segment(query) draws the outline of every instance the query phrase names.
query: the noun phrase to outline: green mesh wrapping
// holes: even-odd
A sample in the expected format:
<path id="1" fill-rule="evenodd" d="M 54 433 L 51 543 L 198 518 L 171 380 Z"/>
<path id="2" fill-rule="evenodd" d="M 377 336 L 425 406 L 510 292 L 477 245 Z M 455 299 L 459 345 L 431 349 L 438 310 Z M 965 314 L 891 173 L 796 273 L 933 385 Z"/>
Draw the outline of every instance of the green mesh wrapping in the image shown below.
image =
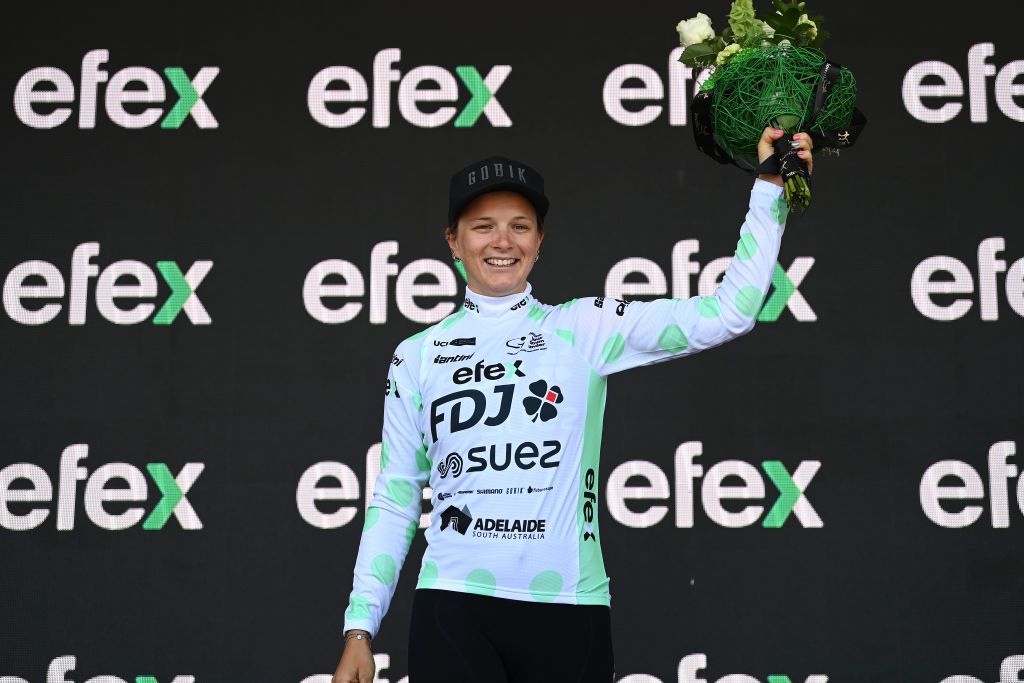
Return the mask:
<path id="1" fill-rule="evenodd" d="M 777 125 L 792 133 L 804 130 L 813 112 L 815 94 L 825 55 L 816 49 L 791 46 L 775 46 L 768 48 L 750 48 L 742 50 L 723 65 L 715 68 L 701 89 L 714 91 L 711 116 L 715 142 L 743 167 L 753 171 L 757 165 L 757 143 L 765 127 Z M 844 67 L 822 110 L 811 127 L 812 133 L 849 128 L 856 101 L 856 81 L 851 71 Z"/>

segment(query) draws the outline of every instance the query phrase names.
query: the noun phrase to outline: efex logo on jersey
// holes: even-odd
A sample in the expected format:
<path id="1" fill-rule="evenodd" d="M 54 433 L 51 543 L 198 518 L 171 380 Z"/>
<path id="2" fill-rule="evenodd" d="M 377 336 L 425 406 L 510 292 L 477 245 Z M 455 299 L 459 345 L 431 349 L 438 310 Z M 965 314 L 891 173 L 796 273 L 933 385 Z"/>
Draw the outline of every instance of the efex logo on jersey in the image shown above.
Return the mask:
<path id="1" fill-rule="evenodd" d="M 78 245 L 73 251 L 71 259 L 68 321 L 69 325 L 84 325 L 86 321 L 89 279 L 98 276 L 95 294 L 96 307 L 105 319 L 117 325 L 129 325 L 141 323 L 156 311 L 152 319 L 153 325 L 171 325 L 182 311 L 193 325 L 206 325 L 213 322 L 195 291 L 213 267 L 213 261 L 201 260 L 193 262 L 184 274 L 175 261 L 157 261 L 155 265 L 171 292 L 158 311 L 154 303 L 139 303 L 129 307 L 116 301 L 151 299 L 158 295 L 157 278 L 152 268 L 137 260 L 117 260 L 101 270 L 90 260 L 101 252 L 99 242 L 87 242 Z M 30 260 L 17 265 L 8 273 L 3 286 L 3 307 L 13 321 L 26 325 L 41 325 L 54 320 L 62 310 L 62 303 L 50 302 L 36 308 L 26 308 L 25 301 L 31 299 L 62 299 L 65 295 L 65 279 L 56 266 L 46 261 Z"/>
<path id="2" fill-rule="evenodd" d="M 202 97 L 219 73 L 219 67 L 204 66 L 191 78 L 182 67 L 167 67 L 163 69 L 164 76 L 178 96 L 178 100 L 169 110 L 159 107 L 148 107 L 138 110 L 139 104 L 154 104 L 166 102 L 165 82 L 155 70 L 146 67 L 128 66 L 111 74 L 100 67 L 109 60 L 109 50 L 97 49 L 85 54 L 80 65 L 78 128 L 95 129 L 99 84 L 107 83 L 104 101 L 107 118 L 118 126 L 131 129 L 146 128 L 159 122 L 162 129 L 178 129 L 190 116 L 199 128 L 209 129 L 218 127 L 217 121 Z M 38 129 L 50 129 L 62 125 L 70 118 L 73 108 L 57 106 L 42 114 L 36 105 L 71 104 L 76 99 L 74 82 L 67 72 L 59 68 L 47 66 L 31 69 L 20 78 L 15 89 L 14 104 L 16 115 L 27 126 Z M 42 84 L 49 84 L 47 88 L 38 88 Z"/>
<path id="3" fill-rule="evenodd" d="M 58 482 L 56 528 L 63 531 L 74 529 L 78 501 L 77 486 L 79 481 L 86 481 L 83 501 L 86 515 L 92 523 L 103 529 L 114 531 L 128 529 L 144 519 L 142 526 L 144 530 L 161 530 L 173 516 L 184 530 L 203 529 L 202 523 L 186 496 L 206 466 L 202 462 L 186 463 L 175 476 L 165 463 L 147 463 L 146 469 L 163 498 L 147 514 L 143 506 L 122 507 L 124 503 L 143 502 L 149 500 L 149 488 L 141 471 L 133 465 L 121 462 L 108 463 L 100 466 L 90 475 L 86 467 L 78 464 L 88 456 L 89 447 L 85 443 L 67 446 L 60 457 Z M 0 528 L 16 531 L 31 530 L 41 525 L 52 511 L 37 504 L 53 502 L 53 483 L 44 469 L 32 463 L 15 463 L 0 469 Z M 120 512 L 109 512 L 104 505 L 109 502 L 119 504 Z M 27 482 L 31 487 L 12 487 L 18 481 Z M 118 486 L 107 486 L 113 481 L 123 482 Z"/>
<path id="4" fill-rule="evenodd" d="M 391 125 L 392 83 L 398 83 L 397 99 L 399 112 L 404 120 L 413 126 L 428 128 L 443 126 L 454 119 L 453 127 L 466 128 L 473 126 L 483 117 L 494 127 L 509 127 L 513 123 L 495 96 L 512 70 L 509 65 L 494 65 L 484 77 L 475 66 L 465 65 L 455 66 L 455 72 L 469 93 L 470 99 L 459 113 L 455 106 L 437 106 L 436 103 L 456 103 L 459 99 L 459 82 L 451 72 L 439 66 L 426 65 L 414 67 L 403 76 L 395 66 L 401 60 L 401 50 L 397 48 L 381 49 L 374 58 L 372 69 L 372 102 L 365 77 L 350 66 L 332 66 L 324 68 L 314 76 L 307 90 L 307 104 L 310 115 L 317 123 L 328 128 L 345 128 L 357 124 L 365 115 L 368 108 L 372 110 L 372 127 L 385 129 Z M 425 112 L 421 103 L 429 103 Z"/>

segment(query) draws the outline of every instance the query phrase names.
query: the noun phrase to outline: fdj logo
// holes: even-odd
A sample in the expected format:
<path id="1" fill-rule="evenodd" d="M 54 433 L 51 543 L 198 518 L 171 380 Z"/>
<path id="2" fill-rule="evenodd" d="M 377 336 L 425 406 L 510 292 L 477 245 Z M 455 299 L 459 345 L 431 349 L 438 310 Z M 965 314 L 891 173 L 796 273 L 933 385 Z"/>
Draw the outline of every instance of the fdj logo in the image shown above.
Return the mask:
<path id="1" fill-rule="evenodd" d="M 199 128 L 217 128 L 219 124 L 202 97 L 218 74 L 220 68 L 209 66 L 203 67 L 191 78 L 182 67 L 167 67 L 163 69 L 164 76 L 178 96 L 177 102 L 168 110 L 142 105 L 162 103 L 166 100 L 166 87 L 160 75 L 150 68 L 138 66 L 126 67 L 112 74 L 100 68 L 110 57 L 107 49 L 97 49 L 86 53 L 82 59 L 79 92 L 78 128 L 95 129 L 99 83 L 107 83 L 104 100 L 107 117 L 118 126 L 133 129 L 149 127 L 158 122 L 163 129 L 177 129 L 190 117 Z M 74 82 L 68 73 L 58 67 L 36 67 L 23 75 L 16 86 L 14 102 L 16 115 L 25 125 L 39 129 L 49 129 L 62 125 L 71 116 L 72 108 L 58 106 L 42 114 L 36 105 L 71 104 L 76 98 Z M 42 84 L 50 84 L 45 88 L 37 88 Z"/>
<path id="2" fill-rule="evenodd" d="M 780 461 L 763 461 L 761 468 L 778 491 L 778 497 L 766 514 L 764 505 L 745 505 L 738 509 L 735 501 L 762 500 L 766 494 L 764 477 L 756 467 L 741 460 L 725 460 L 711 466 L 706 471 L 694 461 L 702 452 L 702 443 L 697 440 L 680 444 L 675 453 L 675 525 L 680 528 L 692 528 L 694 524 L 695 494 L 698 490 L 694 480 L 703 477 L 699 492 L 701 506 L 709 519 L 722 527 L 737 528 L 750 526 L 760 520 L 763 528 L 780 528 L 791 515 L 803 528 L 822 528 L 824 523 L 806 496 L 806 490 L 821 466 L 820 461 L 802 461 L 791 473 Z M 668 476 L 654 463 L 638 460 L 620 464 L 608 478 L 606 496 L 609 512 L 619 522 L 629 527 L 642 528 L 653 526 L 663 519 L 669 511 L 669 506 L 651 505 L 641 512 L 636 511 L 636 500 L 669 500 L 671 492 Z M 626 485 L 632 479 L 646 480 L 646 486 Z"/>
<path id="3" fill-rule="evenodd" d="M 185 530 L 203 529 L 202 523 L 186 496 L 206 466 L 202 463 L 186 463 L 175 476 L 165 463 L 148 463 L 146 469 L 163 498 L 147 514 L 142 506 L 130 506 L 115 514 L 104 507 L 107 502 L 121 504 L 148 501 L 149 493 L 145 477 L 139 469 L 129 463 L 108 463 L 97 468 L 90 476 L 87 469 L 77 464 L 88 456 L 88 445 L 76 444 L 67 447 L 60 457 L 56 529 L 73 530 L 77 503 L 77 483 L 85 480 L 84 506 L 87 517 L 98 527 L 113 531 L 128 529 L 142 521 L 144 530 L 161 530 L 173 516 Z M 31 504 L 53 502 L 53 483 L 42 467 L 28 463 L 15 463 L 0 469 L 0 528 L 16 531 L 30 530 L 42 525 L 51 510 Z M 17 481 L 26 481 L 31 486 L 12 487 Z M 122 485 L 107 487 L 111 480 L 118 480 Z"/>
<path id="4" fill-rule="evenodd" d="M 100 252 L 99 242 L 89 242 L 78 245 L 72 254 L 68 321 L 70 325 L 85 325 L 87 309 L 88 279 L 98 276 L 95 294 L 96 307 L 105 319 L 117 325 L 138 324 L 157 311 L 151 322 L 156 325 L 170 325 L 182 311 L 193 325 L 206 325 L 213 322 L 195 291 L 212 268 L 214 262 L 206 260 L 194 261 L 184 274 L 175 261 L 157 261 L 155 265 L 171 292 L 158 311 L 154 303 L 140 303 L 127 307 L 116 300 L 156 298 L 158 291 L 156 275 L 148 265 L 136 260 L 116 261 L 102 270 L 90 260 Z M 62 299 L 65 295 L 65 279 L 54 264 L 39 260 L 29 260 L 18 265 L 10 271 L 3 284 L 3 306 L 12 320 L 25 325 L 40 325 L 52 321 L 61 312 L 62 304 L 53 302 L 30 308 L 26 307 L 25 299 Z"/>
<path id="5" fill-rule="evenodd" d="M 438 106 L 434 103 L 456 103 L 459 99 L 459 84 L 450 71 L 439 66 L 426 65 L 413 68 L 403 76 L 394 66 L 401 58 L 400 48 L 379 50 L 374 59 L 372 70 L 372 102 L 365 77 L 350 66 L 332 66 L 322 69 L 310 82 L 307 95 L 308 110 L 315 121 L 328 128 L 343 128 L 353 126 L 365 116 L 368 106 L 356 106 L 365 103 L 372 109 L 372 127 L 385 129 L 391 125 L 392 83 L 398 83 L 397 99 L 399 112 L 405 121 L 417 127 L 430 128 L 446 125 L 454 118 L 454 127 L 465 128 L 473 126 L 483 117 L 494 127 L 509 127 L 513 123 L 495 96 L 512 70 L 509 65 L 494 65 L 484 77 L 475 66 L 463 65 L 455 67 L 456 73 L 471 97 L 459 113 L 455 106 Z M 428 102 L 427 111 L 420 106 Z"/>
<path id="6" fill-rule="evenodd" d="M 77 668 L 77 658 L 73 655 L 65 655 L 53 659 L 47 668 L 46 683 L 74 683 L 66 676 Z M 127 683 L 125 679 L 110 675 L 101 675 L 88 678 L 85 683 Z M 152 675 L 138 675 L 129 679 L 135 683 L 160 683 L 157 677 Z M 170 679 L 164 678 L 163 680 L 173 683 L 195 683 L 195 677 L 191 675 L 177 675 Z M 16 676 L 10 676 L 0 675 L 0 683 L 30 683 L 27 679 Z M 76 675 L 76 679 L 80 680 Z"/>

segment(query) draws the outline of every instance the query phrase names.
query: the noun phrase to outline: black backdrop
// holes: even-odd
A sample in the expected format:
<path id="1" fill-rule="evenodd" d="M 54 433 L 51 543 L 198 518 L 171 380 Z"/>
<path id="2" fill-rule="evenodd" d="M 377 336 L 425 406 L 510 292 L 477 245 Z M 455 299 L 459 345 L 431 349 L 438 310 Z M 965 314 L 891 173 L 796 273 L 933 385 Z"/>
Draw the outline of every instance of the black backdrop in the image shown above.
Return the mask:
<path id="1" fill-rule="evenodd" d="M 700 240 L 691 260 L 706 264 L 733 251 L 750 178 L 698 155 L 688 125 L 671 125 L 668 83 L 674 24 L 704 10 L 720 29 L 727 3 L 251 3 L 236 7 L 197 3 L 143 7 L 135 2 L 7 7 L 0 84 L 0 277 L 5 278 L 4 315 L 0 315 L 0 682 L 108 676 L 137 681 L 305 681 L 329 673 L 340 655 L 340 627 L 366 502 L 368 454 L 379 439 L 383 379 L 393 346 L 423 326 L 398 310 L 394 274 L 380 280 L 372 297 L 371 250 L 388 240 L 397 242 L 399 267 L 426 258 L 444 261 L 446 183 L 451 170 L 491 153 L 513 155 L 543 170 L 553 200 L 543 258 L 531 279 L 541 300 L 554 302 L 603 291 L 612 266 L 629 257 L 649 258 L 664 273 L 671 296 L 674 245 L 681 240 Z M 628 681 L 920 681 L 1024 680 L 1024 477 L 1021 477 L 1024 252 L 1017 202 L 1021 175 L 1015 154 L 1023 111 L 1021 10 L 990 4 L 958 9 L 911 2 L 877 7 L 821 1 L 811 9 L 828 16 L 833 57 L 853 68 L 860 84 L 859 105 L 871 118 L 859 146 L 838 159 L 818 156 L 813 209 L 789 223 L 779 264 L 797 278 L 799 298 L 752 335 L 690 361 L 632 371 L 612 381 L 601 465 L 605 557 L 611 579 L 618 674 Z M 458 101 L 418 105 L 425 113 L 447 105 L 461 112 L 472 100 L 455 67 L 473 65 L 482 78 L 510 67 L 494 97 L 512 125 L 484 113 L 472 127 L 421 127 L 402 115 L 399 82 L 388 89 L 390 126 L 373 126 L 373 108 L 385 100 L 354 104 L 368 108 L 361 121 L 331 129 L 318 123 L 307 105 L 310 83 L 326 66 L 351 66 L 373 96 L 375 55 L 398 47 L 401 77 L 423 64 L 450 71 Z M 720 461 L 780 461 L 792 472 L 804 461 L 821 463 L 804 494 L 822 521 L 818 529 L 792 514 L 781 527 L 725 528 L 700 504 L 701 479 L 691 528 L 676 526 L 676 448 L 699 441 L 704 472 Z M 353 300 L 363 308 L 348 323 L 324 324 L 306 306 L 307 273 L 331 258 L 359 270 L 366 294 L 322 303 L 333 310 Z M 404 676 L 408 607 L 424 541 L 418 535 L 376 645 L 381 681 Z M 648 65 L 665 89 L 660 101 L 625 101 L 629 111 L 662 106 L 648 125 L 622 126 L 603 100 L 608 75 L 623 64 Z M 151 68 L 166 96 L 125 110 L 159 107 L 157 123 L 129 129 L 108 111 L 116 74 L 127 67 Z M 178 66 L 193 80 L 205 66 L 220 69 L 179 127 L 160 126 L 178 98 L 165 67 Z M 74 92 L 73 102 L 25 103 L 24 75 L 39 66 L 65 72 Z M 97 87 L 95 127 L 81 127 L 83 56 L 98 48 L 109 52 Z M 147 280 L 146 297 L 115 299 L 124 311 L 147 301 L 155 311 L 135 325 L 105 317 L 110 287 Z M 74 324 L 72 255 L 79 244 L 95 242 L 82 324 Z M 189 304 L 169 324 L 153 324 L 166 300 L 189 279 L 210 323 Z M 24 123 L 19 105 L 41 115 L 69 107 L 68 120 L 50 129 Z M 151 462 L 183 481 L 184 503 L 159 530 L 160 505 L 173 506 L 178 496 Z M 979 505 L 977 520 L 961 529 L 935 520 Z M 778 493 L 765 474 L 765 500 L 725 502 L 726 509 L 761 503 L 768 510 Z M 962 104 L 948 122 L 925 121 L 944 103 Z M 88 453 L 61 480 L 61 453 Z M 936 320 L 958 298 L 970 308 L 960 318 Z M 19 310 L 59 304 L 46 323 Z M 960 274 L 917 272 L 926 258 Z M 417 298 L 423 309 L 459 297 Z M 99 522 L 125 513 L 123 531 Z M 640 529 L 629 514 L 653 510 Z M 933 464 L 940 483 L 921 486 Z"/>

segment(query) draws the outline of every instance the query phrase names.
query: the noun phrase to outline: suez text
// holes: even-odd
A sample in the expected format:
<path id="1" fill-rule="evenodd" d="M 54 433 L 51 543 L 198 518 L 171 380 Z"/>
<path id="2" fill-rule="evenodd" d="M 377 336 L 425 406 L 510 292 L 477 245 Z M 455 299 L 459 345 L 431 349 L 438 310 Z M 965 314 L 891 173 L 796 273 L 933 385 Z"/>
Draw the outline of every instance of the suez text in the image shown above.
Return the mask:
<path id="1" fill-rule="evenodd" d="M 952 256 L 939 255 L 926 258 L 914 269 L 911 279 L 911 295 L 914 305 L 921 314 L 933 320 L 944 322 L 954 321 L 966 315 L 974 304 L 973 297 L 955 296 L 949 295 L 973 295 L 975 291 L 975 281 L 970 268 L 961 260 Z M 979 243 L 976 256 L 979 306 L 979 318 L 984 321 L 994 321 L 999 319 L 998 273 L 1005 273 L 1005 296 L 1010 308 L 1019 316 L 1024 317 L 1024 257 L 1008 265 L 1006 260 L 997 257 L 1005 248 L 1004 237 L 989 237 Z M 936 302 L 935 295 L 945 296 L 944 300 Z M 937 273 L 946 273 L 947 277 L 935 278 Z"/>
<path id="2" fill-rule="evenodd" d="M 153 675 L 140 675 L 127 677 L 127 679 L 112 675 L 99 675 L 84 679 L 85 674 L 81 674 L 73 678 L 68 678 L 68 674 L 74 672 L 78 666 L 78 661 L 76 655 L 64 655 L 55 658 L 48 664 L 45 683 L 73 683 L 77 680 L 87 683 L 128 683 L 129 679 L 135 683 L 161 683 L 161 679 Z M 162 680 L 171 683 L 195 683 L 195 676 L 178 674 L 172 677 L 163 677 Z M 33 683 L 27 679 L 18 676 L 6 675 L 0 670 L 0 683 Z"/>
<path id="3" fill-rule="evenodd" d="M 78 101 L 78 129 L 96 128 L 97 101 L 101 83 L 106 83 L 104 102 L 107 118 L 118 126 L 130 129 L 146 128 L 159 122 L 162 129 L 177 129 L 190 117 L 201 130 L 218 128 L 218 122 L 202 97 L 219 73 L 219 67 L 203 66 L 191 78 L 182 67 L 167 67 L 163 69 L 164 76 L 178 96 L 176 103 L 169 110 L 159 107 L 145 107 L 141 105 L 165 103 L 167 90 L 162 77 L 155 70 L 140 66 L 129 66 L 111 73 L 100 67 L 111 58 L 107 49 L 97 49 L 86 52 L 81 62 Z M 71 116 L 73 108 L 59 105 L 74 104 L 76 97 L 74 80 L 67 72 L 57 67 L 44 66 L 31 69 L 20 78 L 15 88 L 14 101 L 15 113 L 22 123 L 35 129 L 50 129 L 64 124 Z"/>
<path id="4" fill-rule="evenodd" d="M 749 527 L 761 519 L 762 528 L 779 528 L 790 519 L 803 528 L 821 528 L 825 524 L 807 497 L 808 488 L 821 465 L 820 461 L 801 461 L 791 472 L 780 461 L 761 462 L 761 469 L 780 493 L 766 515 L 764 505 L 752 504 L 766 497 L 765 477 L 754 465 L 738 460 L 724 460 L 705 468 L 695 460 L 702 454 L 703 444 L 699 441 L 688 441 L 677 447 L 674 462 L 674 521 L 677 528 L 695 527 L 695 496 L 700 498 L 700 507 L 711 522 L 726 528 Z M 347 464 L 334 461 L 319 462 L 308 468 L 300 478 L 296 493 L 297 507 L 302 518 L 312 526 L 325 529 L 338 528 L 351 522 L 358 513 L 358 505 L 345 505 L 344 501 L 358 501 L 363 494 L 363 506 L 368 506 L 380 468 L 380 446 L 377 442 L 366 452 L 365 491 L 361 491 L 358 476 Z M 633 528 L 645 528 L 660 523 L 669 512 L 669 506 L 653 504 L 642 512 L 635 511 L 636 506 L 671 500 L 673 493 L 668 474 L 655 463 L 637 460 L 623 463 L 613 470 L 602 489 L 605 502 L 613 519 L 622 525 Z M 584 518 L 588 525 L 597 517 L 597 475 L 591 468 L 582 480 Z M 428 528 L 430 521 L 430 512 L 423 512 L 420 519 L 420 528 Z M 725 501 L 732 507 L 740 500 L 752 502 L 739 510 L 728 510 Z M 429 503 L 434 495 L 428 485 L 423 492 L 423 500 Z M 704 478 L 701 487 L 694 486 L 698 478 Z M 318 501 L 336 501 L 322 505 Z"/>
<path id="5" fill-rule="evenodd" d="M 966 501 L 984 501 L 986 485 L 977 469 L 964 461 L 951 459 L 937 462 L 927 468 L 920 481 L 919 494 L 922 510 L 929 520 L 940 527 L 951 528 L 969 527 L 979 521 L 984 511 L 983 505 L 965 504 Z M 1017 466 L 1008 462 L 1016 453 L 1016 443 L 1012 441 L 999 441 L 989 448 L 987 460 L 987 481 L 990 525 L 994 528 L 1010 528 L 1011 494 L 1014 488 L 1012 481 L 1016 476 L 1016 499 L 1018 511 L 1024 516 L 1024 477 Z M 960 508 L 951 512 L 950 507 Z"/>
<path id="6" fill-rule="evenodd" d="M 307 93 L 307 104 L 310 115 L 319 124 L 328 128 L 346 128 L 359 123 L 370 109 L 373 128 L 386 128 L 391 125 L 392 83 L 398 83 L 397 101 L 400 114 L 407 123 L 422 128 L 431 128 L 444 125 L 455 119 L 453 125 L 457 128 L 473 127 L 482 117 L 495 127 L 509 127 L 513 123 L 495 95 L 513 69 L 507 65 L 494 65 L 484 76 L 472 65 L 455 66 L 458 79 L 448 70 L 439 66 L 424 65 L 411 68 L 404 76 L 395 66 L 401 59 L 401 49 L 389 48 L 378 51 L 373 60 L 372 71 L 372 101 L 365 77 L 351 66 L 329 66 L 318 72 L 310 82 Z M 459 98 L 459 80 L 467 88 L 471 97 L 456 117 L 456 106 L 437 106 L 444 103 L 454 104 Z"/>
<path id="7" fill-rule="evenodd" d="M 318 262 L 306 275 L 302 289 L 304 307 L 312 318 L 323 324 L 342 324 L 354 320 L 363 310 L 368 289 L 368 314 L 370 324 L 385 324 L 388 320 L 389 295 L 393 292 L 398 310 L 406 319 L 423 324 L 437 323 L 456 309 L 453 299 L 459 291 L 455 272 L 443 261 L 427 258 L 415 259 L 403 267 L 389 260 L 399 253 L 399 242 L 390 240 L 378 243 L 371 249 L 369 264 L 369 289 L 362 270 L 352 262 L 335 258 Z M 671 252 L 670 273 L 671 289 L 664 270 L 654 261 L 643 257 L 631 257 L 620 260 L 610 269 L 605 280 L 604 295 L 619 299 L 636 296 L 669 296 L 686 299 L 695 294 L 708 296 L 714 293 L 732 257 L 715 258 L 704 266 L 691 258 L 701 249 L 699 239 L 685 239 L 676 243 Z M 811 322 L 817 319 L 816 314 L 798 288 L 816 262 L 813 257 L 800 256 L 794 259 L 787 269 L 777 263 L 773 283 L 779 284 L 766 303 L 759 318 L 763 322 L 773 322 L 787 308 L 799 322 Z M 693 275 L 699 275 L 695 293 L 691 287 Z M 429 299 L 441 299 L 430 306 L 425 305 Z M 388 282 L 394 276 L 396 280 L 393 289 Z M 642 281 L 634 281 L 637 275 L 644 277 Z"/>
<path id="8" fill-rule="evenodd" d="M 43 260 L 29 260 L 14 266 L 3 282 L 3 304 L 5 312 L 13 321 L 25 325 L 41 325 L 52 321 L 62 312 L 63 304 L 52 300 L 62 300 L 68 289 L 67 320 L 69 325 L 85 325 L 87 317 L 89 280 L 98 276 L 95 289 L 95 305 L 101 316 L 110 322 L 119 325 L 131 325 L 141 323 L 153 315 L 152 324 L 169 325 L 184 311 L 186 320 L 195 325 L 208 325 L 213 321 L 195 291 L 213 267 L 213 261 L 195 260 L 184 274 L 175 261 L 158 261 L 154 264 L 171 292 L 158 310 L 154 302 L 142 302 L 131 305 L 127 301 L 151 299 L 158 295 L 158 281 L 153 269 L 145 263 L 135 260 L 121 260 L 111 263 L 102 269 L 91 260 L 100 254 L 99 242 L 80 243 L 73 251 L 70 266 L 70 287 L 66 287 L 66 279 L 56 265 Z M 41 305 L 26 305 L 29 300 L 51 300 Z"/>
<path id="9" fill-rule="evenodd" d="M 56 529 L 62 531 L 74 530 L 79 498 L 77 491 L 78 482 L 85 481 L 83 500 L 86 517 L 99 528 L 112 531 L 125 530 L 141 522 L 144 530 L 161 530 L 173 516 L 184 530 L 198 530 L 204 527 L 187 496 L 206 466 L 202 462 L 185 463 L 175 476 L 165 463 L 148 463 L 145 467 L 162 498 L 153 507 L 124 504 L 147 502 L 150 498 L 150 490 L 142 470 L 131 464 L 116 461 L 100 465 L 91 474 L 81 463 L 89 456 L 89 445 L 73 444 L 64 449 L 59 460 L 56 506 L 45 505 L 54 502 L 54 482 L 43 468 L 31 463 L 14 463 L 0 469 L 0 528 L 16 531 L 31 531 L 44 523 L 56 507 Z M 113 503 L 120 511 L 115 513 L 107 509 L 107 503 Z M 19 482 L 28 482 L 28 488 Z"/>
<path id="10" fill-rule="evenodd" d="M 969 118 L 972 123 L 988 122 L 989 77 L 995 76 L 993 89 L 996 105 L 1003 115 L 1014 121 L 1024 122 L 1024 108 L 1014 100 L 1024 94 L 1024 84 L 1018 80 L 1024 73 L 1024 60 L 1012 60 L 1000 68 L 986 61 L 995 55 L 994 43 L 985 42 L 972 45 L 966 55 Z M 962 76 L 955 66 L 941 61 L 927 60 L 915 64 L 907 72 L 902 83 L 902 97 L 907 112 L 916 119 L 925 123 L 939 124 L 947 122 L 958 116 L 963 109 L 964 83 Z"/>

